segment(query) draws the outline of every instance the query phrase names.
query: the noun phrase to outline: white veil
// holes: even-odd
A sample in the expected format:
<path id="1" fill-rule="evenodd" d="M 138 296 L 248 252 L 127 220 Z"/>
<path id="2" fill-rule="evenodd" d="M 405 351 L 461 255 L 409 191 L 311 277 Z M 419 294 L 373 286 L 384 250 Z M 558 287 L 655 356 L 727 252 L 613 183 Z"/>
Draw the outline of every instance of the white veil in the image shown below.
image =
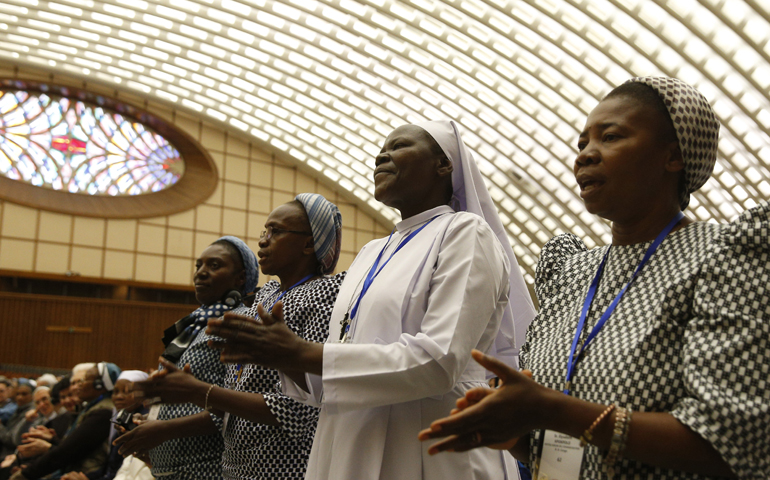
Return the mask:
<path id="1" fill-rule="evenodd" d="M 524 342 L 527 327 L 535 316 L 536 312 L 517 261 L 510 244 L 506 233 L 493 202 L 471 153 L 462 140 L 457 123 L 451 120 L 419 123 L 415 124 L 428 132 L 441 147 L 453 165 L 452 181 L 453 195 L 450 205 L 455 211 L 467 211 L 478 215 L 485 219 L 500 241 L 509 259 L 510 265 L 510 284 L 509 303 L 503 316 L 499 332 L 489 353 L 517 369 L 519 350 Z"/>

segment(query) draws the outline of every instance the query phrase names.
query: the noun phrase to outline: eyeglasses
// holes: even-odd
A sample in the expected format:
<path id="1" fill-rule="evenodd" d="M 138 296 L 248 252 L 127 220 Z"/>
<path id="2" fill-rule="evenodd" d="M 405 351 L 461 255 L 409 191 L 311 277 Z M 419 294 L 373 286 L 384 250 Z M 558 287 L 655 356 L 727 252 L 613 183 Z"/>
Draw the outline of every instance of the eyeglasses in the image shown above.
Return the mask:
<path id="1" fill-rule="evenodd" d="M 264 239 L 268 240 L 272 238 L 272 237 L 276 235 L 280 235 L 286 233 L 291 233 L 301 235 L 312 235 L 312 232 L 298 231 L 292 230 L 288 230 L 272 227 L 266 227 L 266 230 L 262 231 L 260 235 L 260 239 Z"/>

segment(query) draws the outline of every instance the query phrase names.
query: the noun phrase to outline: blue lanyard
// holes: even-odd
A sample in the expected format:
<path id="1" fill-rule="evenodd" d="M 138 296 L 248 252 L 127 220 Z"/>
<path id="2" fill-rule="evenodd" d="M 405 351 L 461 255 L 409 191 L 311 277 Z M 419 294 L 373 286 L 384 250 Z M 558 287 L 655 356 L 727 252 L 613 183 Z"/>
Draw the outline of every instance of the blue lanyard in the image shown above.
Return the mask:
<path id="1" fill-rule="evenodd" d="M 303 278 L 286 290 L 281 292 L 278 296 L 273 302 L 268 309 L 269 312 L 272 311 L 273 306 L 289 291 L 298 286 L 302 284 L 311 278 L 315 275 L 311 273 Z"/>
<path id="2" fill-rule="evenodd" d="M 600 278 L 611 248 L 608 248 L 591 284 L 582 309 L 580 317 L 570 350 L 564 393 L 569 394 L 572 378 L 577 364 L 583 353 L 605 324 L 627 290 L 638 276 L 640 272 L 672 229 L 684 218 L 684 214 L 680 211 L 655 239 L 648 249 L 628 282 L 616 296 L 601 317 L 576 355 L 580 336 L 585 324 L 588 311 L 595 296 Z"/>
<path id="3" fill-rule="evenodd" d="M 357 313 L 360 304 L 363 298 L 369 289 L 374 280 L 389 262 L 397 252 L 401 249 L 421 231 L 440 215 L 436 215 L 419 228 L 412 232 L 401 241 L 383 264 L 379 266 L 382 257 L 390 242 L 395 229 L 391 233 L 385 245 L 379 253 L 373 265 L 370 269 L 366 277 L 360 293 L 350 313 L 349 318 L 346 318 L 347 322 L 343 330 L 343 335 L 348 333 L 351 324 Z"/>
<path id="4" fill-rule="evenodd" d="M 277 297 L 272 303 L 268 309 L 268 312 L 271 312 L 275 304 L 289 291 L 298 286 L 302 284 L 311 278 L 315 275 L 311 273 L 303 278 L 286 290 L 281 292 Z M 237 375 L 236 382 L 239 381 L 242 374 L 243 368 L 243 364 L 237 364 Z"/>

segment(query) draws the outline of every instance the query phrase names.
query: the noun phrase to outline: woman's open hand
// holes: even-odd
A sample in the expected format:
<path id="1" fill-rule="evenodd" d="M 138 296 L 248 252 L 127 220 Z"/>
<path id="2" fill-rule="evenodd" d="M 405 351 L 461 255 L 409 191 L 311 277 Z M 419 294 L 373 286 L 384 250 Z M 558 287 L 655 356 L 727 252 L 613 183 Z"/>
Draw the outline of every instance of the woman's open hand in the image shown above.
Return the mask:
<path id="1" fill-rule="evenodd" d="M 518 372 L 496 359 L 474 350 L 472 355 L 475 360 L 500 378 L 503 384 L 495 390 L 482 387 L 469 390 L 463 398 L 458 399 L 457 406 L 448 417 L 434 421 L 431 427 L 420 432 L 419 437 L 421 441 L 444 437 L 448 438 L 430 447 L 429 453 L 434 454 L 444 451 L 464 451 L 483 446 L 504 449 L 512 448 L 518 438 L 539 427 L 545 401 L 550 391 L 531 380 L 531 372 Z"/>
<path id="2" fill-rule="evenodd" d="M 163 369 L 146 380 L 133 383 L 133 390 L 135 398 L 160 398 L 162 403 L 170 404 L 189 403 L 202 403 L 209 385 L 198 380 L 191 374 L 190 364 L 185 365 L 181 370 L 172 363 L 160 356 L 159 361 Z"/>
<path id="3" fill-rule="evenodd" d="M 284 321 L 283 308 L 283 303 L 278 301 L 269 313 L 260 303 L 258 310 L 260 321 L 247 316 L 230 313 L 226 313 L 222 319 L 210 320 L 208 324 L 207 333 L 220 337 L 226 341 L 222 342 L 209 341 L 209 345 L 221 351 L 221 361 L 227 363 L 251 363 L 277 369 L 297 369 L 296 362 L 307 342 L 290 330 Z"/>
<path id="4" fill-rule="evenodd" d="M 154 421 L 148 421 L 115 439 L 113 445 L 120 446 L 119 453 L 123 456 L 132 455 L 136 457 L 140 457 L 147 454 L 151 450 L 167 440 L 165 422 L 156 420 Z"/>

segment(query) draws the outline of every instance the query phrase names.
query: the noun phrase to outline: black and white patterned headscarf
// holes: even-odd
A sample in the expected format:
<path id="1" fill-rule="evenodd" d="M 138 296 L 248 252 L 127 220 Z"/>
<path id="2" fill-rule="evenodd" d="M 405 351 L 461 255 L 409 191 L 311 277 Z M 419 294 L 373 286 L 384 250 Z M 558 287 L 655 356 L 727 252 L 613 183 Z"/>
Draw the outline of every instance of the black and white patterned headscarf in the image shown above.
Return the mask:
<path id="1" fill-rule="evenodd" d="M 691 193 L 703 186 L 711 175 L 717 158 L 718 140 L 720 124 L 711 106 L 705 97 L 693 87 L 677 79 L 665 77 L 635 77 L 624 83 L 641 83 L 647 85 L 656 91 L 665 104 L 675 129 L 684 164 L 685 188 L 681 191 L 679 200 L 681 209 L 685 210 L 689 203 Z"/>

